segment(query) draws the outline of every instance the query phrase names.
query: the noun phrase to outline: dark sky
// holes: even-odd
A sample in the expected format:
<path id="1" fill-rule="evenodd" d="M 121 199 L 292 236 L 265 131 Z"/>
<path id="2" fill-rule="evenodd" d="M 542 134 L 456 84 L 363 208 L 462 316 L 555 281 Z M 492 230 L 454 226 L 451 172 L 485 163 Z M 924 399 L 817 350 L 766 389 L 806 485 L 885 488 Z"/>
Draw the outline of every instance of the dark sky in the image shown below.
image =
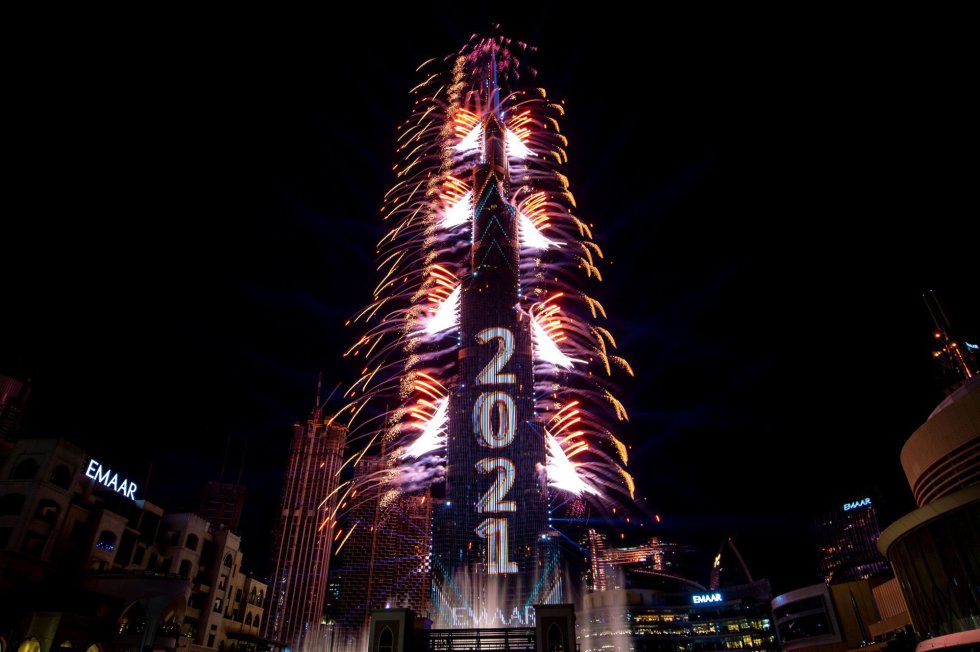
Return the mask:
<path id="1" fill-rule="evenodd" d="M 888 522 L 912 506 L 897 457 L 902 444 L 943 396 L 930 356 L 930 322 L 919 295 L 929 287 L 938 291 L 959 334 L 980 340 L 977 292 L 977 107 L 967 42 L 955 17 L 655 16 L 643 20 L 625 10 L 569 14 L 545 4 L 517 16 L 477 8 L 477 15 L 414 2 L 396 16 L 338 21 L 301 18 L 286 26 L 258 17 L 135 19 L 126 33 L 86 24 L 10 23 L 24 43 L 8 61 L 4 95 L 5 207 L 0 236 L 4 285 L 0 301 L 0 371 L 34 378 L 29 433 L 68 438 L 139 479 L 154 459 L 150 499 L 169 509 L 193 507 L 205 479 L 216 475 L 227 437 L 237 452 L 248 441 L 246 550 L 261 570 L 292 422 L 308 414 L 319 369 L 329 387 L 354 378 L 339 357 L 355 336 L 342 323 L 369 299 L 374 282 L 373 245 L 383 232 L 377 206 L 392 180 L 395 126 L 408 115 L 418 62 L 456 49 L 470 34 L 502 21 L 504 32 L 539 46 L 531 62 L 553 97 L 566 99 L 571 187 L 607 256 L 606 281 L 596 290 L 638 378 L 624 390 L 633 421 L 623 435 L 633 443 L 633 469 L 650 509 L 664 515 L 663 536 L 716 544 L 732 533 L 755 575 L 771 577 L 778 592 L 816 579 L 806 528 L 811 517 L 846 500 L 876 495 Z"/>

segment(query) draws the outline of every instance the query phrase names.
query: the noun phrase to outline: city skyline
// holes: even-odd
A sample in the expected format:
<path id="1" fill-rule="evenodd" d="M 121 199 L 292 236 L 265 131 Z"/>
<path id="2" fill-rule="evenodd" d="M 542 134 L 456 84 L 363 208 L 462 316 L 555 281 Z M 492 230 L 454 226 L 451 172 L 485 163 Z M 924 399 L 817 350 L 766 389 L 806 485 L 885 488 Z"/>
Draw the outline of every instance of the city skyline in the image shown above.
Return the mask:
<path id="1" fill-rule="evenodd" d="M 783 575 L 804 544 L 772 557 L 773 539 L 800 536 L 811 516 L 879 490 L 899 514 L 910 502 L 896 452 L 942 397 L 929 357 L 929 319 L 918 294 L 937 289 L 959 334 L 980 333 L 970 264 L 947 247 L 977 241 L 966 225 L 950 245 L 937 223 L 969 204 L 966 171 L 954 171 L 941 137 L 955 138 L 969 112 L 952 89 L 894 63 L 875 78 L 886 92 L 863 89 L 864 76 L 840 53 L 811 59 L 800 52 L 769 75 L 750 79 L 742 96 L 737 72 L 676 56 L 678 49 L 615 39 L 608 33 L 586 54 L 531 21 L 504 29 L 541 47 L 533 58 L 553 96 L 566 99 L 571 178 L 582 217 L 595 224 L 608 260 L 602 297 L 639 378 L 628 389 L 634 464 L 645 469 L 639 489 L 670 539 L 734 535 L 756 575 Z M 262 547 L 256 536 L 270 509 L 260 494 L 276 486 L 288 451 L 289 425 L 308 414 L 319 369 L 331 386 L 351 383 L 357 371 L 339 367 L 352 332 L 342 328 L 373 288 L 373 247 L 383 227 L 376 206 L 391 180 L 391 135 L 408 106 L 415 62 L 450 50 L 462 29 L 420 26 L 427 38 L 364 34 L 375 49 L 363 54 L 362 72 L 333 69 L 313 79 L 314 66 L 286 54 L 267 71 L 238 60 L 223 87 L 192 62 L 201 59 L 218 67 L 219 56 L 156 60 L 151 47 L 141 52 L 152 70 L 131 97 L 122 68 L 100 69 L 68 123 L 47 133 L 49 150 L 64 153 L 73 169 L 46 172 L 64 186 L 54 194 L 25 166 L 32 211 L 11 266 L 28 272 L 6 300 L 0 374 L 33 376 L 28 426 L 35 435 L 68 437 L 143 482 L 147 462 L 155 462 L 149 490 L 157 503 L 201 497 L 179 474 L 215 477 L 227 434 L 250 442 L 245 481 L 256 500 L 244 545 Z M 47 239 L 47 197 L 85 208 L 57 241 Z M 909 80 L 949 100 L 911 108 L 889 101 Z M 779 446 L 789 436 L 813 442 L 813 455 L 789 461 Z M 622 90 L 629 81 L 662 89 L 651 107 Z M 137 434 L 159 442 L 152 460 L 131 443 Z M 726 48 L 706 35 L 700 43 L 719 57 Z M 55 165 L 26 145 L 36 166 Z M 331 60 L 351 45 L 324 45 Z M 54 265 L 65 271 L 52 283 L 45 276 Z M 773 247 L 773 233 L 785 234 L 791 242 Z M 914 214 L 915 230 L 896 223 Z M 157 106 L 155 83 L 169 99 Z"/>

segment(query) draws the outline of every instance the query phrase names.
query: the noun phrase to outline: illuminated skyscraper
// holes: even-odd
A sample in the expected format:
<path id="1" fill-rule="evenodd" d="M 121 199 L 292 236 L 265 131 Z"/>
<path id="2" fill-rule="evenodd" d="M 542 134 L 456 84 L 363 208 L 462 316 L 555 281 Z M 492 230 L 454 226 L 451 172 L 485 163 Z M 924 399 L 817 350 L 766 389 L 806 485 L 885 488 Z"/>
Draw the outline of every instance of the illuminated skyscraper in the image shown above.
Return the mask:
<path id="1" fill-rule="evenodd" d="M 270 598 L 265 625 L 265 637 L 284 643 L 296 652 L 320 649 L 324 632 L 321 622 L 326 595 L 333 534 L 329 521 L 336 505 L 336 490 L 347 434 L 347 430 L 324 419 L 318 406 L 306 422 L 295 424 L 289 459 L 273 541 L 272 574 L 269 589 Z"/>
<path id="2" fill-rule="evenodd" d="M 538 87 L 518 84 L 536 73 L 520 63 L 527 44 L 498 36 L 472 39 L 455 56 L 423 63 L 425 79 L 417 87 L 414 114 L 401 128 L 396 182 L 381 207 L 392 228 L 378 245 L 380 280 L 371 303 L 351 321 L 364 323 L 364 332 L 346 354 L 364 361 L 361 376 L 345 393 L 349 403 L 341 412 L 363 435 L 364 448 L 353 455 L 380 455 L 382 468 L 350 486 L 350 495 L 375 484 L 381 496 L 407 495 L 432 488 L 432 617 L 438 627 L 506 627 L 532 624 L 534 604 L 562 601 L 561 573 L 551 509 L 578 519 L 593 499 L 604 508 L 633 493 L 633 478 L 624 470 L 628 449 L 615 436 L 615 422 L 627 419 L 625 408 L 614 395 L 618 375 L 633 373 L 627 361 L 615 354 L 616 341 L 603 323 L 606 311 L 590 294 L 590 284 L 601 279 L 601 249 L 592 241 L 591 226 L 574 215 L 574 201 L 563 169 L 568 141 L 558 127 L 564 108 Z M 381 500 L 382 511 L 398 503 L 387 497 Z"/>
<path id="3" fill-rule="evenodd" d="M 497 603 L 490 605 L 509 614 L 544 598 L 534 589 L 553 563 L 548 556 L 547 496 L 538 476 L 546 461 L 544 426 L 534 415 L 532 346 L 530 320 L 515 308 L 520 300 L 518 217 L 510 196 L 511 182 L 505 142 L 505 129 L 496 105 L 482 122 L 482 159 L 473 172 L 473 239 L 470 256 L 471 275 L 461 284 L 460 311 L 460 387 L 450 399 L 447 454 L 446 502 L 435 511 L 434 563 L 443 575 L 442 600 L 462 608 L 451 597 L 462 576 L 472 578 L 494 576 L 493 586 L 475 588 L 473 595 L 494 601 L 487 593 L 495 593 Z M 491 80 L 491 98 L 496 92 L 496 79 Z"/>
<path id="4" fill-rule="evenodd" d="M 886 575 L 890 573 L 888 562 L 878 552 L 876 545 L 881 533 L 875 507 L 870 498 L 866 497 L 843 505 L 822 515 L 816 523 L 821 570 L 825 582 L 829 584 Z"/>

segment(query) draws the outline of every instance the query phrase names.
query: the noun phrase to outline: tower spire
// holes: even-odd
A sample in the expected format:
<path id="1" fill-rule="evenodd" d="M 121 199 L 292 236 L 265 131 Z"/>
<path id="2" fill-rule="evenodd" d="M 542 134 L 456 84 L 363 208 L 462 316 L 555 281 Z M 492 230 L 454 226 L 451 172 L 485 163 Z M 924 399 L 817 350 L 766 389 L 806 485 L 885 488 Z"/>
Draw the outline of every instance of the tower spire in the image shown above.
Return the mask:
<path id="1" fill-rule="evenodd" d="M 491 52 L 491 58 L 489 63 L 490 69 L 488 72 L 488 84 L 491 107 L 493 115 L 499 120 L 501 119 L 499 89 L 497 74 L 496 48 L 494 47 Z"/>
<path id="2" fill-rule="evenodd" d="M 317 383 L 315 400 L 312 415 L 313 420 L 319 420 L 321 416 L 322 408 L 320 397 L 321 397 L 322 375 L 322 369 L 318 373 L 318 378 Z"/>

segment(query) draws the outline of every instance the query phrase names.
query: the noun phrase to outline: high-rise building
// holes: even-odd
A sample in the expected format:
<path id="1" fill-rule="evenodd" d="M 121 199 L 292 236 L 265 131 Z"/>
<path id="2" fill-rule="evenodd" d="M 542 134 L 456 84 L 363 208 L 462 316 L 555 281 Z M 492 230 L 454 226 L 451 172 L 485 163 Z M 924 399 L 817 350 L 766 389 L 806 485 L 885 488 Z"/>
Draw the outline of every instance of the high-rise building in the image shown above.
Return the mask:
<path id="1" fill-rule="evenodd" d="M 601 304 L 590 296 L 589 284 L 601 280 L 601 250 L 592 239 L 591 225 L 577 217 L 563 168 L 567 141 L 557 128 L 564 109 L 540 88 L 522 88 L 524 43 L 496 35 L 471 40 L 453 57 L 424 64 L 426 79 L 416 87 L 413 117 L 401 129 L 396 183 L 381 205 L 392 230 L 378 242 L 380 280 L 371 303 L 352 322 L 363 323 L 364 333 L 345 355 L 364 361 L 360 378 L 348 391 L 351 426 L 365 433 L 371 454 L 385 447 L 387 468 L 380 480 L 394 496 L 431 488 L 433 587 L 430 614 L 437 627 L 527 627 L 534 624 L 534 604 L 554 604 L 563 600 L 556 524 L 581 517 L 590 501 L 607 506 L 634 494 L 633 477 L 624 469 L 629 449 L 615 437 L 616 423 L 629 417 L 614 393 L 619 379 L 632 373 L 629 363 L 619 356 Z"/>
<path id="2" fill-rule="evenodd" d="M 215 527 L 228 529 L 234 531 L 239 531 L 246 492 L 245 486 L 239 482 L 234 483 L 218 481 L 208 481 L 205 486 L 204 493 L 197 513 Z"/>
<path id="3" fill-rule="evenodd" d="M 512 200 L 506 134 L 499 107 L 495 104 L 482 121 L 482 157 L 473 169 L 473 230 L 469 278 L 461 285 L 459 323 L 461 344 L 459 360 L 461 386 L 450 397 L 447 449 L 446 502 L 435 509 L 433 564 L 438 581 L 437 599 L 444 612 L 470 608 L 475 601 L 506 614 L 536 602 L 546 602 L 553 583 L 547 575 L 557 572 L 549 539 L 547 494 L 538 477 L 546 462 L 544 426 L 535 416 L 531 321 L 515 308 L 521 296 L 518 214 Z M 496 69 L 491 66 L 486 88 L 488 104 L 497 102 Z"/>
<path id="4" fill-rule="evenodd" d="M 305 422 L 294 424 L 290 453 L 273 540 L 271 581 L 269 585 L 270 601 L 265 626 L 265 637 L 280 642 L 296 652 L 319 649 L 326 629 L 322 626 L 333 537 L 333 529 L 330 522 L 337 500 L 335 492 L 342 463 L 347 431 L 322 416 L 318 400 L 317 407 Z"/>
<path id="5" fill-rule="evenodd" d="M 227 443 L 219 475 L 217 480 L 208 481 L 205 486 L 202 498 L 197 514 L 209 522 L 213 527 L 229 529 L 233 531 L 239 531 L 246 493 L 246 488 L 242 481 L 245 458 L 245 451 L 244 446 L 241 453 L 241 460 L 236 481 L 232 482 L 225 481 L 225 475 L 228 452 L 231 442 L 230 438 Z"/>
<path id="6" fill-rule="evenodd" d="M 30 383 L 26 382 L 4 375 L 0 375 L 0 438 L 13 438 L 19 429 L 30 392 Z"/>
<path id="7" fill-rule="evenodd" d="M 770 609 L 771 591 L 768 581 L 761 580 L 752 583 L 710 591 L 689 582 L 664 583 L 657 589 L 628 588 L 587 593 L 584 598 L 584 610 L 578 614 L 579 636 L 578 648 L 583 652 L 602 652 L 608 650 L 719 650 L 743 649 L 773 651 L 779 650 Z"/>
<path id="8" fill-rule="evenodd" d="M 355 466 L 355 485 L 367 487 L 365 493 L 349 499 L 355 503 L 345 520 L 345 528 L 350 533 L 341 552 L 341 565 L 333 574 L 336 591 L 335 606 L 332 614 L 337 632 L 331 636 L 335 650 L 358 649 L 372 610 L 387 608 L 407 608 L 422 616 L 428 614 L 431 588 L 431 576 L 429 570 L 431 497 L 428 490 L 388 495 L 381 486 L 362 481 L 383 468 L 383 462 L 377 457 L 363 457 Z"/>
<path id="9" fill-rule="evenodd" d="M 880 555 L 876 546 L 880 533 L 875 506 L 869 496 L 845 503 L 825 513 L 816 520 L 815 524 L 822 577 L 827 584 L 857 580 L 890 575 L 890 570 L 887 561 Z"/>

